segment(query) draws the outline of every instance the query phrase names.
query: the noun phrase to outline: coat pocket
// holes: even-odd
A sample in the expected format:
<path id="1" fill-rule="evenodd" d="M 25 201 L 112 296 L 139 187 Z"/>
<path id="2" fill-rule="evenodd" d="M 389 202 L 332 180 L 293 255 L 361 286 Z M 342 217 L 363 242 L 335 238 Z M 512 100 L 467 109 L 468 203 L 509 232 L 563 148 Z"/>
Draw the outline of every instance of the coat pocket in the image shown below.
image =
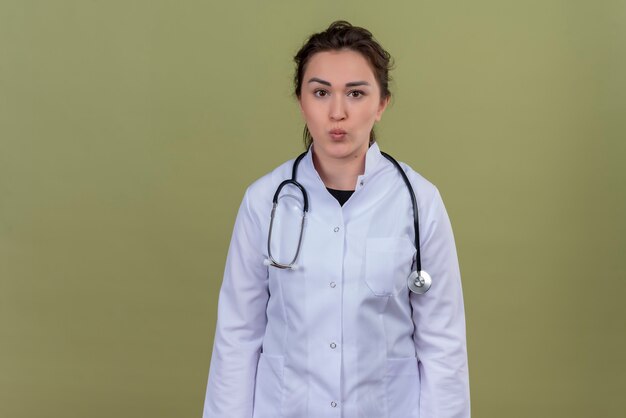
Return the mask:
<path id="1" fill-rule="evenodd" d="M 283 372 L 284 358 L 281 356 L 271 356 L 261 353 L 259 359 L 257 370 L 255 389 L 253 412 L 253 418 L 276 418 L 281 416 L 281 412 L 283 388 Z"/>
<path id="2" fill-rule="evenodd" d="M 386 387 L 387 395 L 388 417 L 419 418 L 420 382 L 418 367 L 418 361 L 415 356 L 410 358 L 391 358 L 387 360 Z"/>
<path id="3" fill-rule="evenodd" d="M 365 279 L 367 285 L 374 295 L 379 296 L 388 296 L 397 295 L 403 288 L 407 286 L 407 280 L 410 274 L 413 261 L 413 257 L 416 251 L 413 243 L 407 237 L 391 237 L 387 238 L 368 238 L 366 242 Z"/>

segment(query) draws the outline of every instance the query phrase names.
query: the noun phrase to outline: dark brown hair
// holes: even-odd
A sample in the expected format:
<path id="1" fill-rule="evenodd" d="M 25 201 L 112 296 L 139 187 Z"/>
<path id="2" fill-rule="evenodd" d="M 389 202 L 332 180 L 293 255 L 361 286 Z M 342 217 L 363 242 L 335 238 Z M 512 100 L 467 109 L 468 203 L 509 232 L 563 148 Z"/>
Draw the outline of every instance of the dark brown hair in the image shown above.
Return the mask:
<path id="1" fill-rule="evenodd" d="M 347 49 L 360 53 L 366 58 L 372 69 L 379 86 L 382 100 L 390 97 L 389 84 L 390 79 L 389 72 L 392 67 L 391 56 L 373 37 L 370 31 L 361 27 L 355 26 L 346 21 L 340 20 L 332 23 L 325 31 L 311 35 L 295 56 L 296 70 L 294 77 L 295 93 L 298 100 L 301 96 L 301 90 L 303 78 L 308 62 L 314 54 L 320 52 Z M 303 135 L 305 146 L 308 148 L 312 141 L 312 137 L 305 123 Z M 370 144 L 376 141 L 373 128 L 370 134 Z"/>

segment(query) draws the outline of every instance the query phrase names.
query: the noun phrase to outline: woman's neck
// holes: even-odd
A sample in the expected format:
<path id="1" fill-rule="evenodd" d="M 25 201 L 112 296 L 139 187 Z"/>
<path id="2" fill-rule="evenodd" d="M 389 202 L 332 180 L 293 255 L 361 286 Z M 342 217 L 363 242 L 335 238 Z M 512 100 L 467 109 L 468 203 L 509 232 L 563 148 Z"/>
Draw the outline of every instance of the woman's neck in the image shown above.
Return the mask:
<path id="1" fill-rule="evenodd" d="M 326 187 L 337 190 L 355 190 L 357 178 L 364 173 L 365 165 L 365 153 L 347 158 L 340 159 L 338 158 L 321 158 L 313 149 L 313 153 L 312 157 L 315 168 Z"/>

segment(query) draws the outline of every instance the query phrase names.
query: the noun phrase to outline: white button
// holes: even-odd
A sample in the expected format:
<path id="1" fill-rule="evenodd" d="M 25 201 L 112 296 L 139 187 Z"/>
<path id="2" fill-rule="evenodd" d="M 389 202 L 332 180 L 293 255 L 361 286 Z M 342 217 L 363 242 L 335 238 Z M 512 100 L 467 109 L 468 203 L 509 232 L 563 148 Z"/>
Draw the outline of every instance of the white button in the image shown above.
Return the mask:
<path id="1" fill-rule="evenodd" d="M 339 231 L 339 227 L 335 227 L 334 230 L 334 232 L 338 232 Z"/>
<path id="2" fill-rule="evenodd" d="M 331 288 L 335 288 L 336 284 L 335 282 L 330 282 L 330 286 Z"/>
<path id="3" fill-rule="evenodd" d="M 337 402 L 333 401 L 332 400 L 331 405 L 334 409 L 337 405 Z"/>
<path id="4" fill-rule="evenodd" d="M 336 345 L 333 341 L 330 345 L 330 348 L 335 349 L 336 347 Z"/>

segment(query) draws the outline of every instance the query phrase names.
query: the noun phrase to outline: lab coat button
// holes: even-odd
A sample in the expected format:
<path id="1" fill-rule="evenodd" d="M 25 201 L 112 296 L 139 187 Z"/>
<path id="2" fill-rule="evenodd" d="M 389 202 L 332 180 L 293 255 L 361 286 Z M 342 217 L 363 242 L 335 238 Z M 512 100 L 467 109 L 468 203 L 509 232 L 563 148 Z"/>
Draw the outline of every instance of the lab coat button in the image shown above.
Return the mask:
<path id="1" fill-rule="evenodd" d="M 334 232 L 338 232 L 339 231 L 339 227 L 335 227 L 334 230 Z"/>
<path id="2" fill-rule="evenodd" d="M 336 406 L 337 408 L 337 402 L 333 401 L 331 403 L 331 407 L 335 408 Z"/>
<path id="3" fill-rule="evenodd" d="M 362 186 L 364 185 L 364 181 L 362 179 L 360 182 L 361 187 Z"/>
<path id="4" fill-rule="evenodd" d="M 333 341 L 330 345 L 331 350 L 332 349 L 335 349 L 336 347 L 336 345 Z"/>
<path id="5" fill-rule="evenodd" d="M 334 282 L 330 282 L 330 284 L 329 284 L 331 288 L 335 288 L 336 287 L 336 283 Z"/>

